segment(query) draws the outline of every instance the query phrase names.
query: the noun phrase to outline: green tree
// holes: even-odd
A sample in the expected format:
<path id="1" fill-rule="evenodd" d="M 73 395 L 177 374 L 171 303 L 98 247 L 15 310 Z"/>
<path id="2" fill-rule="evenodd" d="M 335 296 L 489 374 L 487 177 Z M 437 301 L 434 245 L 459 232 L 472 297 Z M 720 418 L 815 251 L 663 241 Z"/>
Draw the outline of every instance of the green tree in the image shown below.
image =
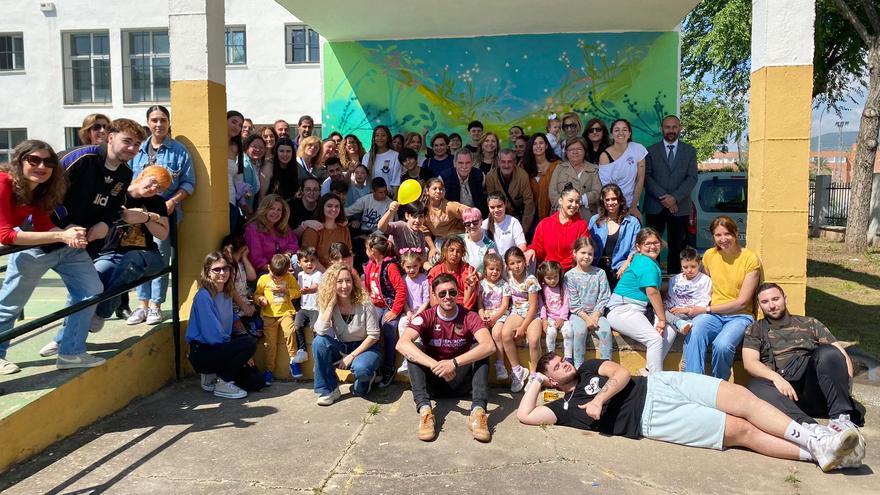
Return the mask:
<path id="1" fill-rule="evenodd" d="M 739 123 L 744 119 L 745 111 L 745 101 L 741 99 L 737 101 L 731 99 L 711 86 L 703 83 L 684 80 L 681 84 L 681 99 L 682 137 L 697 149 L 697 160 L 701 161 L 711 156 L 717 150 L 720 145 L 724 145 L 732 135 L 738 140 L 741 136 L 743 127 Z"/>

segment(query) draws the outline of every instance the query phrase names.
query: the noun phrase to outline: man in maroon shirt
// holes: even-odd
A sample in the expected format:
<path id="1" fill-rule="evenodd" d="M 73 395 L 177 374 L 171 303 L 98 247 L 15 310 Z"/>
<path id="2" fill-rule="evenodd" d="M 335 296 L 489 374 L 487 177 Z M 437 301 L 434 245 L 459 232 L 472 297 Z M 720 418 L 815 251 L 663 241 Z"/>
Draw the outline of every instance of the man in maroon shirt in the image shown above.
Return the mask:
<path id="1" fill-rule="evenodd" d="M 479 315 L 456 304 L 459 288 L 454 277 L 448 274 L 441 274 L 432 282 L 432 290 L 440 304 L 411 319 L 396 348 L 409 362 L 409 374 L 414 400 L 420 416 L 419 439 L 427 442 L 435 438 L 435 425 L 431 397 L 457 397 L 471 395 L 472 403 L 468 426 L 476 440 L 487 443 L 490 439 L 487 412 L 489 356 L 495 352 L 495 345 L 489 332 Z"/>

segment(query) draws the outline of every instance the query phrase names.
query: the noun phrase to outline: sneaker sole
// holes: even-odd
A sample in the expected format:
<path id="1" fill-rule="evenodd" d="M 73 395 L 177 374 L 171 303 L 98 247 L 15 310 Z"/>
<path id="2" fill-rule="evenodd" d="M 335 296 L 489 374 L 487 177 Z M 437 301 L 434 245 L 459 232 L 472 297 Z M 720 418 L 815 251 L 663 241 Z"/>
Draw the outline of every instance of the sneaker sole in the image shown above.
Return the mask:
<path id="1" fill-rule="evenodd" d="M 48 352 L 39 352 L 39 355 L 42 357 L 48 357 L 53 356 L 58 354 L 58 350 L 56 348 L 55 350 Z"/>
<path id="2" fill-rule="evenodd" d="M 231 399 L 241 399 L 247 397 L 247 393 L 241 394 L 231 394 L 215 391 L 212 393 L 217 397 Z"/>
<path id="3" fill-rule="evenodd" d="M 16 373 L 20 371 L 20 368 L 17 367 L 13 369 L 11 368 L 6 368 L 0 369 L 0 375 L 10 375 Z"/>
<path id="4" fill-rule="evenodd" d="M 66 369 L 90 368 L 98 367 L 104 364 L 106 362 L 100 362 L 98 363 L 92 363 L 86 364 L 80 363 L 76 363 L 56 364 L 57 369 L 61 370 Z"/>
<path id="5" fill-rule="evenodd" d="M 842 441 L 840 446 L 831 460 L 826 466 L 820 466 L 823 472 L 828 472 L 838 468 L 843 461 L 845 457 L 852 453 L 858 445 L 859 441 L 859 433 L 855 430 L 851 429 L 846 431 L 844 439 Z"/>

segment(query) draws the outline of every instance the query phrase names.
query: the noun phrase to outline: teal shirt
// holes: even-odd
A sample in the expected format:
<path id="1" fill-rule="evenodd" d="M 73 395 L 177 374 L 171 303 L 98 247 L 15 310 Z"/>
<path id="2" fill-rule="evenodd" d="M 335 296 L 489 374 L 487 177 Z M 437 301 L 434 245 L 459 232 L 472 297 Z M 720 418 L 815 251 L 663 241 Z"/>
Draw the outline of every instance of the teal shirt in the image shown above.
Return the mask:
<path id="1" fill-rule="evenodd" d="M 614 290 L 614 294 L 633 299 L 645 302 L 649 302 L 646 291 L 646 287 L 655 287 L 659 289 L 662 277 L 661 270 L 657 262 L 647 256 L 640 254 L 636 254 L 631 264 L 621 277 L 617 285 Z"/>

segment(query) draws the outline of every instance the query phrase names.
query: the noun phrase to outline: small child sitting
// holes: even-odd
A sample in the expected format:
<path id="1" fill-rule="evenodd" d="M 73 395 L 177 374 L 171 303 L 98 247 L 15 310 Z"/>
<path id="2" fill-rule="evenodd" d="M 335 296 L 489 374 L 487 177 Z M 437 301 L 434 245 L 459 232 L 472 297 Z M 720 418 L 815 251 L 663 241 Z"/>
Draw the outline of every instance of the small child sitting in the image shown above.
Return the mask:
<path id="1" fill-rule="evenodd" d="M 305 327 L 312 327 L 318 318 L 317 294 L 318 286 L 323 274 L 317 268 L 318 261 L 316 251 L 314 247 L 299 248 L 297 256 L 301 270 L 297 275 L 297 281 L 300 288 L 301 297 L 300 308 L 296 313 L 294 322 L 297 345 L 297 352 L 291 355 L 290 360 L 291 375 L 296 379 L 303 378 L 300 364 L 308 360 L 305 333 Z"/>
<path id="2" fill-rule="evenodd" d="M 295 326 L 294 320 L 296 311 L 291 300 L 301 297 L 301 293 L 297 280 L 289 271 L 290 267 L 290 260 L 285 254 L 275 254 L 268 265 L 269 271 L 258 279 L 254 296 L 254 303 L 261 307 L 261 314 L 264 326 L 264 353 L 266 370 L 264 374 L 267 387 L 274 380 L 273 373 L 278 344 L 278 334 L 280 329 L 284 336 L 288 352 L 291 356 L 295 356 L 298 349 L 294 342 Z"/>
<path id="3" fill-rule="evenodd" d="M 543 302 L 540 315 L 544 325 L 546 347 L 548 352 L 556 352 L 556 339 L 558 332 L 563 335 L 564 344 L 572 341 L 564 337 L 571 335 L 571 325 L 569 321 L 570 310 L 569 305 L 569 295 L 563 286 L 563 271 L 560 263 L 553 261 L 544 261 L 537 268 L 536 275 L 542 286 L 542 294 Z M 564 356 L 572 356 L 573 348 L 564 348 Z"/>
<path id="4" fill-rule="evenodd" d="M 427 276 L 423 269 L 423 261 L 421 253 L 414 251 L 407 251 L 400 257 L 404 272 L 406 273 L 405 280 L 407 287 L 407 295 L 406 314 L 400 318 L 398 329 L 399 335 L 402 336 L 411 321 L 416 318 L 430 306 L 430 290 Z M 408 361 L 404 358 L 397 372 L 403 374 L 408 372 Z M 421 345 L 421 338 L 417 338 L 416 343 Z"/>
<path id="5" fill-rule="evenodd" d="M 692 327 L 692 319 L 685 314 L 676 314 L 676 308 L 693 307 L 705 307 L 711 303 L 712 281 L 710 277 L 700 271 L 700 257 L 694 248 L 687 246 L 680 253 L 681 266 L 682 272 L 672 277 L 669 282 L 668 291 L 668 296 L 665 302 L 666 316 L 667 322 L 676 328 L 679 333 L 683 335 L 688 334 Z"/>

